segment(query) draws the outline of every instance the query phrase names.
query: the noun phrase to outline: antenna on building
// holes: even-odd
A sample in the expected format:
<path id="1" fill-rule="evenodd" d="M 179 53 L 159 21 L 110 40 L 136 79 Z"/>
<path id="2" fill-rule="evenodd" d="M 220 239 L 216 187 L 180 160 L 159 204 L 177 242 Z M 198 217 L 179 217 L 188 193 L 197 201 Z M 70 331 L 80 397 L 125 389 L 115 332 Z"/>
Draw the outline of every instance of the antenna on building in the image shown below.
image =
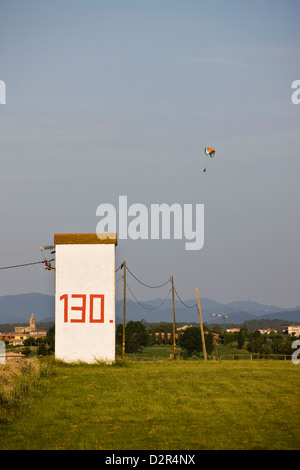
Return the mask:
<path id="1" fill-rule="evenodd" d="M 51 251 L 51 253 L 55 253 L 55 245 L 48 245 L 48 246 L 40 247 L 41 252 L 43 260 L 44 260 L 45 268 L 47 270 L 55 270 L 55 268 L 51 266 L 51 265 L 50 261 L 52 261 L 52 260 L 48 261 L 45 252 L 45 250 L 54 250 L 54 251 Z"/>

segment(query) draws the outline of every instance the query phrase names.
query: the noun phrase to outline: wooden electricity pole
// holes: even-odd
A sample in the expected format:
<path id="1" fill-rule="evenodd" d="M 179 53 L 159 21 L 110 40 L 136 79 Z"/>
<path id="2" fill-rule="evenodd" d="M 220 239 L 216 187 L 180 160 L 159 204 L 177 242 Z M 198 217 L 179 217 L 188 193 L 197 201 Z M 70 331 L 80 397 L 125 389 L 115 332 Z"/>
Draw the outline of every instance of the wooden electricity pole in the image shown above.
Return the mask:
<path id="1" fill-rule="evenodd" d="M 204 360 L 207 361 L 206 349 L 205 342 L 203 327 L 202 320 L 201 310 L 199 296 L 197 287 L 196 289 L 197 301 L 198 309 L 200 324 L 201 333 L 203 349 L 204 356 Z"/>
<path id="2" fill-rule="evenodd" d="M 124 285 L 123 304 L 123 330 L 122 349 L 122 357 L 125 358 L 125 334 L 126 316 L 126 261 L 124 261 L 123 264 L 124 271 L 123 273 Z"/>
<path id="3" fill-rule="evenodd" d="M 171 276 L 172 290 L 172 295 L 173 313 L 173 334 L 174 352 L 174 360 L 176 360 L 176 333 L 175 316 L 175 309 L 174 292 L 174 285 L 173 276 Z"/>

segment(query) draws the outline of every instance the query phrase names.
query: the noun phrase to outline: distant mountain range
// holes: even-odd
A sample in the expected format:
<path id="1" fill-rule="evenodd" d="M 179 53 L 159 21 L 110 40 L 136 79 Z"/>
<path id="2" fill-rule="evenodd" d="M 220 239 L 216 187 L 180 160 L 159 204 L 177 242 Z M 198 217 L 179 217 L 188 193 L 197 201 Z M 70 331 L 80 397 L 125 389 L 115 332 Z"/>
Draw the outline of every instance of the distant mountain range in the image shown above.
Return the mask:
<path id="1" fill-rule="evenodd" d="M 255 319 L 281 319 L 300 323 L 300 306 L 289 309 L 283 309 L 279 307 L 269 305 L 265 305 L 250 301 L 237 301 L 225 304 L 206 298 L 200 298 L 203 323 L 223 323 L 223 318 L 212 316 L 211 313 L 220 314 L 224 312 L 229 316 L 226 319 L 226 323 L 234 323 L 238 324 Z M 37 293 L 27 293 L 29 294 L 10 295 L 0 297 L 0 324 L 8 323 L 12 324 L 17 323 L 28 323 L 30 315 L 34 313 L 37 322 L 54 322 L 55 312 L 55 297 L 48 295 Z M 163 322 L 173 322 L 172 299 L 167 299 L 160 308 L 152 309 L 162 304 L 162 299 L 158 299 L 149 301 L 140 301 L 140 304 L 128 298 L 126 304 L 126 320 L 140 321 L 143 319 L 150 323 Z M 199 319 L 197 307 L 191 308 L 185 306 L 194 306 L 196 302 L 194 298 L 193 300 L 185 300 L 184 304 L 178 300 L 175 301 L 175 318 L 177 323 L 188 322 L 198 322 Z M 116 300 L 116 311 L 117 323 L 122 323 L 123 315 L 123 300 Z"/>
<path id="2" fill-rule="evenodd" d="M 289 321 L 300 322 L 300 307 L 284 310 L 280 307 L 263 305 L 255 302 L 247 301 L 238 301 L 227 304 L 223 304 L 207 298 L 200 298 L 202 321 L 207 324 L 216 323 L 223 323 L 223 318 L 211 315 L 212 313 L 220 315 L 224 313 L 229 316 L 225 320 L 226 323 L 233 323 L 240 324 L 255 319 L 281 319 Z M 157 300 L 140 302 L 143 306 L 142 308 L 138 303 L 131 300 L 127 300 L 126 305 L 126 320 L 133 320 L 135 321 L 143 319 L 150 323 L 154 323 L 163 321 L 172 322 L 173 318 L 172 301 L 168 299 L 159 309 L 153 310 L 147 310 L 160 304 L 162 299 Z M 192 308 L 188 308 L 176 299 L 175 304 L 175 318 L 177 323 L 188 322 L 199 322 L 199 316 L 197 307 Z M 117 322 L 122 324 L 123 312 L 123 301 L 117 301 L 116 310 Z M 196 300 L 188 300 L 183 303 L 190 306 L 195 305 Z"/>
<path id="3" fill-rule="evenodd" d="M 46 321 L 54 321 L 55 309 L 55 297 L 53 296 L 37 293 L 30 293 L 26 294 L 10 295 L 0 297 L 0 323 L 28 323 L 31 315 L 33 312 L 37 322 Z"/>

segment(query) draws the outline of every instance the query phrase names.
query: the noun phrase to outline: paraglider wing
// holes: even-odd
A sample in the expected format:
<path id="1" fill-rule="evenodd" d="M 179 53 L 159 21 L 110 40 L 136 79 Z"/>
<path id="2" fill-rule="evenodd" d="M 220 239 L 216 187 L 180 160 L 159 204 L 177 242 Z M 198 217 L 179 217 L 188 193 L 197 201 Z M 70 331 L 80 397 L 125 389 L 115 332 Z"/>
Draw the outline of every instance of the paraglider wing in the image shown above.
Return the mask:
<path id="1" fill-rule="evenodd" d="M 206 147 L 204 150 L 205 155 L 209 155 L 212 159 L 213 158 L 215 154 L 215 150 L 209 147 Z"/>

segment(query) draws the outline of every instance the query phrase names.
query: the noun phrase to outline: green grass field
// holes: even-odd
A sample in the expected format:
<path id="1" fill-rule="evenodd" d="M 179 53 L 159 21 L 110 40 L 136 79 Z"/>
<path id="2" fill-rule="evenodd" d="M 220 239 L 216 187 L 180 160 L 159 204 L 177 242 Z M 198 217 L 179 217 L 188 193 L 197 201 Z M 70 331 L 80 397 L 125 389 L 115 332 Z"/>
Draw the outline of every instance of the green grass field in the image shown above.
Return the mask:
<path id="1" fill-rule="evenodd" d="M 0 449 L 39 449 L 144 450 L 249 449 L 300 449 L 299 426 L 299 396 L 300 384 L 299 377 L 300 367 L 288 361 L 188 361 L 160 361 L 128 361 L 109 365 L 95 365 L 54 363 L 54 376 L 41 378 L 41 386 L 29 392 L 26 402 L 0 424 Z"/>

